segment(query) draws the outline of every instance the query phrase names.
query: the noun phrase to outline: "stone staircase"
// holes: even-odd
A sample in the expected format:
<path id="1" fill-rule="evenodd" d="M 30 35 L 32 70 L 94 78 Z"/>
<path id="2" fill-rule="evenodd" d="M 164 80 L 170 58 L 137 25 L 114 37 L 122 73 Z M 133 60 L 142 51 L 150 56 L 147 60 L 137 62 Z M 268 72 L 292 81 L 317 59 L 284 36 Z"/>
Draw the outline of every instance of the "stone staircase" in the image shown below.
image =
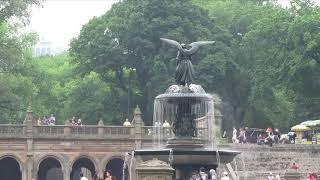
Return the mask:
<path id="1" fill-rule="evenodd" d="M 290 167 L 293 162 L 297 163 L 298 167 L 299 167 L 298 172 L 304 180 L 309 169 L 310 170 L 320 175 L 320 145 L 301 145 L 289 144 L 283 145 L 277 144 L 272 147 L 262 145 L 250 144 L 234 144 L 230 146 L 229 145 L 229 149 L 236 150 L 241 152 L 230 165 L 231 167 L 225 169 L 231 169 L 239 176 L 239 180 L 252 180 L 250 179 L 259 180 L 265 180 L 271 171 L 273 175 L 280 174 L 282 178 L 286 172 L 290 171 Z M 233 173 L 228 170 L 230 175 Z M 228 147 L 224 147 L 225 150 Z"/>

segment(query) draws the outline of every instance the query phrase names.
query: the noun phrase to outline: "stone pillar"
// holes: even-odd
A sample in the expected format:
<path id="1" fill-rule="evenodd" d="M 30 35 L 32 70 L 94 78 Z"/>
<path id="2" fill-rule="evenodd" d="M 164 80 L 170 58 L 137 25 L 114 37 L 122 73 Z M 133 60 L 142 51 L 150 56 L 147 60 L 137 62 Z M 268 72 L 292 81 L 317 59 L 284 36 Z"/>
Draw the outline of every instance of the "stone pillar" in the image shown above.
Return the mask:
<path id="1" fill-rule="evenodd" d="M 64 180 L 70 180 L 70 169 L 68 167 L 64 167 L 63 171 L 62 169 L 63 172 Z"/>
<path id="2" fill-rule="evenodd" d="M 69 120 L 66 120 L 65 123 L 64 132 L 64 136 L 68 137 L 69 136 L 71 135 L 71 129 L 70 125 Z"/>
<path id="3" fill-rule="evenodd" d="M 141 149 L 142 147 L 142 140 L 144 133 L 145 133 L 143 128 L 144 124 L 143 120 L 142 119 L 141 114 L 142 114 L 138 105 L 137 105 L 134 112 L 134 116 L 133 120 L 134 126 L 135 135 L 134 133 L 135 139 L 135 149 Z"/>
<path id="4" fill-rule="evenodd" d="M 32 180 L 33 176 L 34 176 L 33 173 L 34 172 L 32 168 L 33 166 L 33 130 L 34 125 L 33 124 L 33 112 L 31 106 L 30 104 L 29 107 L 28 107 L 25 120 L 26 120 L 26 129 L 27 145 L 27 165 L 26 170 L 27 168 L 26 180 Z"/>
<path id="5" fill-rule="evenodd" d="M 26 133 L 25 131 L 27 138 L 31 138 L 32 140 L 33 136 L 33 112 L 31 107 L 29 104 L 27 111 L 25 120 L 26 122 Z"/>
<path id="6" fill-rule="evenodd" d="M 22 180 L 26 180 L 27 178 L 27 163 L 25 163 L 24 162 L 23 167 L 20 167 L 21 175 Z"/>
<path id="7" fill-rule="evenodd" d="M 215 137 L 217 137 L 219 140 L 222 136 L 222 120 L 223 116 L 219 110 L 215 109 L 214 115 L 215 121 L 215 127 L 214 129 L 215 133 L 214 131 Z"/>
<path id="8" fill-rule="evenodd" d="M 27 159 L 26 165 L 26 169 L 27 179 L 25 180 L 36 180 L 37 178 L 37 170 L 34 166 L 34 163 L 33 156 L 29 156 Z"/>
<path id="9" fill-rule="evenodd" d="M 103 136 L 105 132 L 104 123 L 102 119 L 100 119 L 98 123 L 98 131 L 97 129 L 98 133 L 98 136 L 101 137 Z"/>
<path id="10" fill-rule="evenodd" d="M 154 158 L 154 159 L 146 161 L 143 162 L 143 161 L 138 162 L 136 169 L 136 176 L 138 180 L 173 180 L 174 169 L 168 164 L 167 163 Z"/>

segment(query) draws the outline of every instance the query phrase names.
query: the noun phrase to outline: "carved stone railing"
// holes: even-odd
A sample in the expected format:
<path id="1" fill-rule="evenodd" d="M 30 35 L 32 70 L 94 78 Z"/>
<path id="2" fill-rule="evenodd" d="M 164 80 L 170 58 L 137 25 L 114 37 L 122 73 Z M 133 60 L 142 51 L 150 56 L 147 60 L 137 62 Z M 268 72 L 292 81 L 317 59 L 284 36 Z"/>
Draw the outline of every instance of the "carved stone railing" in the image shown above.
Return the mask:
<path id="1" fill-rule="evenodd" d="M 160 131 L 161 133 L 161 137 L 163 140 L 167 140 L 169 138 L 174 136 L 173 132 L 171 127 L 164 127 L 146 126 L 142 126 L 143 130 L 142 130 L 144 133 L 143 138 L 146 139 L 152 139 L 155 132 L 157 135 Z M 207 140 L 208 136 L 207 128 L 197 128 L 197 137 Z"/>
<path id="2" fill-rule="evenodd" d="M 134 132 L 133 131 L 133 127 L 114 126 L 103 126 L 105 127 L 100 127 L 104 129 L 103 137 L 108 138 L 114 139 L 121 138 L 135 138 L 132 136 Z"/>
<path id="3" fill-rule="evenodd" d="M 0 137 L 3 138 L 18 138 L 25 137 L 25 130 L 26 126 L 25 125 L 11 124 L 1 124 L 0 127 Z"/>
<path id="4" fill-rule="evenodd" d="M 153 128 L 155 127 L 151 126 L 143 126 L 142 129 L 143 134 L 142 138 L 145 139 L 152 139 L 153 137 Z"/>
<path id="5" fill-rule="evenodd" d="M 201 138 L 202 139 L 208 140 L 208 136 L 209 138 L 208 133 L 208 129 L 206 128 L 197 128 L 197 137 Z"/>
<path id="6" fill-rule="evenodd" d="M 127 127 L 121 126 L 110 126 L 88 125 L 77 126 L 57 125 L 34 125 L 32 132 L 34 138 L 68 138 L 91 139 L 120 139 L 127 138 L 132 139 L 134 138 L 135 130 L 134 126 Z M 25 137 L 26 133 L 26 125 L 8 124 L 0 124 L 0 138 L 18 138 Z M 174 135 L 171 128 L 167 128 L 161 127 L 162 128 L 157 128 L 153 126 L 141 126 L 142 135 L 142 139 L 148 140 L 152 140 L 153 136 L 153 132 L 161 130 L 163 140 L 166 140 Z M 207 129 L 203 128 L 199 128 L 197 132 L 199 137 L 205 139 L 207 138 Z"/>
<path id="7" fill-rule="evenodd" d="M 33 132 L 33 136 L 39 138 L 52 138 L 63 137 L 64 135 L 64 128 L 65 126 L 60 125 L 50 126 L 44 125 L 40 125 L 42 126 L 34 126 Z"/>
<path id="8" fill-rule="evenodd" d="M 88 139 L 113 139 L 132 138 L 132 127 L 114 126 L 100 126 L 90 125 L 74 126 L 58 125 L 52 126 L 48 125 L 50 126 L 34 126 L 34 134 L 33 132 L 34 137 L 39 138 L 67 138 Z"/>

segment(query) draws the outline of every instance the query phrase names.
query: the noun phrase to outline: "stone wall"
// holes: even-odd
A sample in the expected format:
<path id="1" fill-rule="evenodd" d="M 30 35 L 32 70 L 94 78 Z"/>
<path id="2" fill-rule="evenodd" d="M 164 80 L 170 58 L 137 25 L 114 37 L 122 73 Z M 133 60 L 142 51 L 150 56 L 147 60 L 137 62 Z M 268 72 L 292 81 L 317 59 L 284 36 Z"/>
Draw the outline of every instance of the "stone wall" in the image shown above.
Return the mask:
<path id="1" fill-rule="evenodd" d="M 247 144 L 231 144 L 233 145 L 222 146 L 221 149 L 228 149 L 237 150 L 242 153 L 236 157 L 232 164 L 233 169 L 235 169 L 242 179 L 253 179 L 257 180 L 261 179 L 265 179 L 271 171 L 274 175 L 278 173 L 282 176 L 288 171 L 290 171 L 290 167 L 293 162 L 297 163 L 299 167 L 298 172 L 302 174 L 300 175 L 305 178 L 308 169 L 320 174 L 320 145 L 301 145 L 295 144 L 275 145 L 271 147 L 265 145 Z"/>

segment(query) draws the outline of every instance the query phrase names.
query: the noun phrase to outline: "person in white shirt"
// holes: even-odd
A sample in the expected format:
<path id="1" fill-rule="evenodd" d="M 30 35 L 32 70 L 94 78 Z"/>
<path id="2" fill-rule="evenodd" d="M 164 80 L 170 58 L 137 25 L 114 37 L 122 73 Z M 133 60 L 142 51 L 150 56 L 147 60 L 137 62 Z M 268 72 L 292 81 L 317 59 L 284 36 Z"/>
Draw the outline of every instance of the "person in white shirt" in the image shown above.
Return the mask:
<path id="1" fill-rule="evenodd" d="M 82 172 L 80 174 L 80 180 L 88 180 L 88 178 L 84 176 Z"/>
<path id="2" fill-rule="evenodd" d="M 51 117 L 49 119 L 49 125 L 55 125 L 55 118 L 53 114 L 51 114 Z"/>
<path id="3" fill-rule="evenodd" d="M 233 126 L 233 130 L 232 141 L 234 143 L 238 143 L 237 136 L 237 129 L 234 127 Z"/>
<path id="4" fill-rule="evenodd" d="M 205 169 L 204 167 L 201 167 L 199 171 L 199 174 L 201 178 L 201 180 L 207 180 L 208 179 L 208 175 L 206 174 Z"/>
<path id="5" fill-rule="evenodd" d="M 266 178 L 269 180 L 274 180 L 274 176 L 273 176 L 272 172 L 270 172 L 268 177 Z"/>
<path id="6" fill-rule="evenodd" d="M 209 174 L 211 180 L 217 180 L 217 175 L 215 170 L 214 169 L 210 169 Z"/>
<path id="7" fill-rule="evenodd" d="M 225 171 L 224 170 L 223 175 L 221 179 L 222 180 L 230 180 L 230 179 L 227 172 Z"/>

